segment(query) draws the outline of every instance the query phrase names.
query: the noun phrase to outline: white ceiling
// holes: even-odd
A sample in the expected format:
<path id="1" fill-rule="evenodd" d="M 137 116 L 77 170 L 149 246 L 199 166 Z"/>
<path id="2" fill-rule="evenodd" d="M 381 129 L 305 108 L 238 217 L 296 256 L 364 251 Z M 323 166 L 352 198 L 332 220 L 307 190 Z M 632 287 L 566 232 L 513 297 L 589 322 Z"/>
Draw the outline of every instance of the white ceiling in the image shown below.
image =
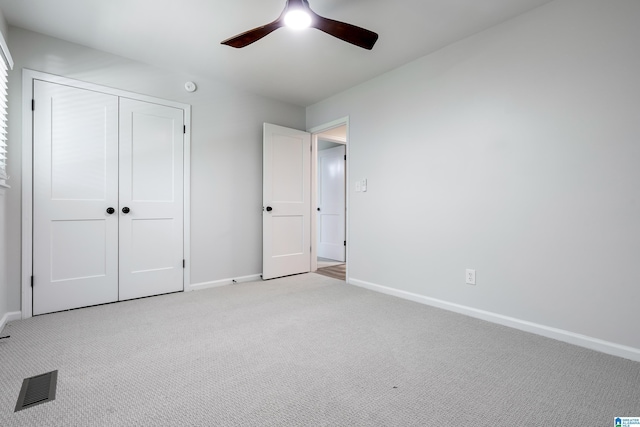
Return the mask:
<path id="1" fill-rule="evenodd" d="M 457 41 L 550 1 L 540 0 L 309 0 L 311 8 L 320 15 L 366 28 L 378 33 L 380 38 L 372 51 L 361 49 L 313 29 L 298 31 L 282 28 L 248 47 L 237 49 L 219 44 L 222 40 L 276 19 L 284 7 L 284 0 L 1 0 L 0 6 L 9 24 L 164 68 L 207 78 L 214 78 L 265 96 L 303 106 L 307 106 Z"/>

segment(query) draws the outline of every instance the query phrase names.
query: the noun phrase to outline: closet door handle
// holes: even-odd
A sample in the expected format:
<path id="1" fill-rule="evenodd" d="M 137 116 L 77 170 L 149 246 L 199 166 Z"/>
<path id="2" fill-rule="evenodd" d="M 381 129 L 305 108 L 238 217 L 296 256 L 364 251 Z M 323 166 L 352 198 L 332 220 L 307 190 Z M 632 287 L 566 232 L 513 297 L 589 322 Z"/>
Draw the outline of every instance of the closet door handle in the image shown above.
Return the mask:
<path id="1" fill-rule="evenodd" d="M 125 207 L 122 208 L 122 212 L 125 214 L 128 214 L 130 212 L 130 208 L 129 208 L 125 206 Z"/>
<path id="2" fill-rule="evenodd" d="M 112 207 L 110 207 L 106 209 L 106 212 L 110 215 L 114 213 L 115 211 L 116 210 Z"/>

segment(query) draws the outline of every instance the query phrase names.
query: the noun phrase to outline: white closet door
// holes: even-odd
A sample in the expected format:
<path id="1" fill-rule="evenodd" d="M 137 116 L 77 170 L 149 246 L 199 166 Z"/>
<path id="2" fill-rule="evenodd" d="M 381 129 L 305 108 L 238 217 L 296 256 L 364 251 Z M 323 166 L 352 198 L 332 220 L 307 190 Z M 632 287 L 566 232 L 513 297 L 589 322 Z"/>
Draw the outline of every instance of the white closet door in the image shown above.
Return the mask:
<path id="1" fill-rule="evenodd" d="M 263 132 L 263 280 L 310 271 L 310 133 L 265 123 Z"/>
<path id="2" fill-rule="evenodd" d="M 34 114 L 33 168 L 34 172 L 33 255 L 33 314 L 40 314 L 115 301 L 118 299 L 118 215 L 106 213 L 109 207 L 118 208 L 118 97 L 37 80 L 34 84 L 35 109 Z"/>
<path id="3" fill-rule="evenodd" d="M 183 290 L 183 129 L 184 123 L 183 110 L 179 109 L 125 98 L 120 98 L 120 202 L 118 213 L 120 220 L 120 276 L 120 300 L 129 299 Z"/>

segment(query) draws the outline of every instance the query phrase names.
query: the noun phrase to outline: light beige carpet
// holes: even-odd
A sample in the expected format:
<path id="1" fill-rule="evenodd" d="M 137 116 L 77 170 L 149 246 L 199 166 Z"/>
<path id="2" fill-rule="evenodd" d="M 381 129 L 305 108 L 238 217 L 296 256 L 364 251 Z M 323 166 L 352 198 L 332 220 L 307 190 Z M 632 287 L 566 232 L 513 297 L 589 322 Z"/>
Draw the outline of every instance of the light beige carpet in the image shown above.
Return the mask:
<path id="1" fill-rule="evenodd" d="M 640 416 L 640 364 L 430 307 L 361 289 L 315 273 L 262 282 L 247 283 L 194 292 L 174 294 L 41 316 L 11 323 L 3 332 L 12 338 L 0 341 L 0 426 L 382 426 L 611 426 L 615 416 Z M 59 369 L 56 401 L 13 413 L 23 378 Z"/>

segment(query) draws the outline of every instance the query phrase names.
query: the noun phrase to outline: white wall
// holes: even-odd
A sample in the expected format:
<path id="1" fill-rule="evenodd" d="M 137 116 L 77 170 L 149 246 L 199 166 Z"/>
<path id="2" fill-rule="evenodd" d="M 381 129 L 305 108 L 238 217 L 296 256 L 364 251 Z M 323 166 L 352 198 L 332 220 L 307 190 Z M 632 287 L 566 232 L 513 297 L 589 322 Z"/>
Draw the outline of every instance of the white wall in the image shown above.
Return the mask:
<path id="1" fill-rule="evenodd" d="M 0 8 L 0 31 L 3 35 L 4 36 L 6 42 L 8 39 L 8 25 L 3 12 Z"/>
<path id="2" fill-rule="evenodd" d="M 635 271 L 640 259 L 640 29 L 640 2 L 632 0 L 558 0 L 307 108 L 307 129 L 346 115 L 350 116 L 350 244 L 349 273 L 361 284 L 379 285 L 545 326 L 640 350 L 640 330 L 637 313 L 640 300 L 640 282 Z M 477 286 L 465 285 L 465 268 L 477 269 Z M 368 193 L 353 192 L 355 179 L 368 178 Z"/>
<path id="3" fill-rule="evenodd" d="M 12 143 L 9 167 L 12 188 L 7 192 L 8 210 L 8 242 L 12 249 L 8 254 L 8 310 L 20 310 L 20 277 L 21 157 L 20 152 L 21 130 L 21 79 L 22 67 L 130 91 L 191 104 L 192 108 L 191 205 L 191 280 L 193 284 L 257 274 L 261 272 L 262 127 L 264 121 L 295 128 L 304 128 L 305 109 L 250 94 L 216 81 L 194 76 L 177 74 L 123 58 L 10 26 L 10 48 L 16 65 L 10 76 L 10 139 Z M 184 82 L 194 80 L 198 85 L 198 91 L 191 94 L 184 90 Z"/>

